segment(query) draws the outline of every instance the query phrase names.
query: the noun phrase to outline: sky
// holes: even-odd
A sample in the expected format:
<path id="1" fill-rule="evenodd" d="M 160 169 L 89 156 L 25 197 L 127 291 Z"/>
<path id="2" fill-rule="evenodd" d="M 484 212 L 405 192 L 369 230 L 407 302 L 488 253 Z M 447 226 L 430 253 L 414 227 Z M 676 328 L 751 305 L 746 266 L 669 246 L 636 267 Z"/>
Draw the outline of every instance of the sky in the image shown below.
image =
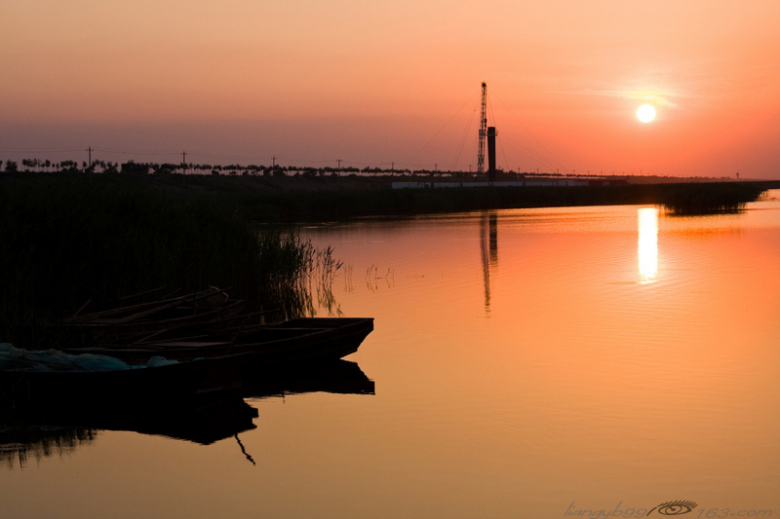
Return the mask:
<path id="1" fill-rule="evenodd" d="M 184 151 L 189 162 L 337 166 L 455 170 L 476 170 L 481 83 L 487 83 L 488 124 L 497 128 L 497 163 L 503 170 L 616 174 L 780 178 L 780 3 L 775 0 L 491 0 L 396 0 L 388 3 L 351 0 L 184 0 L 5 0 L 0 3 L 0 159 L 86 160 L 89 146 L 94 159 L 117 161 L 180 162 Z M 646 102 L 656 106 L 657 118 L 648 124 L 638 121 L 635 109 Z"/>

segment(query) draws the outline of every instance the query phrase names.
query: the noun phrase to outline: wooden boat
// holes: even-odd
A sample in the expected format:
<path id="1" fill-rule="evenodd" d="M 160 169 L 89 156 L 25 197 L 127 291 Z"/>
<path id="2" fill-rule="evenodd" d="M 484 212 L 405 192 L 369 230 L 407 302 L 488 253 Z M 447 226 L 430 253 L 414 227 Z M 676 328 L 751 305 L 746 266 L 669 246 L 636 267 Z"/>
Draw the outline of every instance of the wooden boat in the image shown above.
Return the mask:
<path id="1" fill-rule="evenodd" d="M 114 303 L 98 305 L 104 308 L 85 313 L 85 309 L 90 307 L 91 301 L 87 302 L 71 316 L 62 321 L 66 324 L 76 324 L 90 322 L 103 319 L 120 319 L 132 316 L 137 314 L 143 316 L 144 312 L 151 313 L 155 312 L 158 307 L 166 307 L 166 305 L 186 305 L 192 307 L 215 307 L 230 299 L 226 291 L 214 286 L 210 286 L 202 291 L 176 296 L 171 294 L 158 298 L 147 299 L 150 295 L 159 293 L 161 289 L 157 289 L 121 298 Z"/>
<path id="2" fill-rule="evenodd" d="M 117 406 L 147 410 L 174 405 L 190 405 L 240 391 L 242 381 L 230 364 L 214 360 L 198 359 L 182 362 L 150 357 L 143 363 L 129 363 L 108 355 L 82 354 L 74 355 L 54 350 L 42 351 L 28 351 L 3 343 L 0 358 L 0 408 L 31 408 L 49 405 L 54 401 L 66 405 L 76 405 L 85 410 L 99 410 Z"/>
<path id="3" fill-rule="evenodd" d="M 78 348 L 74 352 L 110 355 L 132 363 L 142 363 L 154 356 L 162 356 L 170 360 L 187 361 L 198 359 L 219 360 L 223 362 L 232 362 L 236 369 L 246 373 L 278 364 L 316 362 L 339 359 L 357 351 L 364 339 L 373 329 L 373 318 L 301 318 L 268 325 L 258 325 L 230 331 L 164 341 L 136 343 L 128 345 L 121 345 Z"/>
<path id="4" fill-rule="evenodd" d="M 148 302 L 85 314 L 77 314 L 63 321 L 60 325 L 74 333 L 83 334 L 81 342 L 88 338 L 98 343 L 107 344 L 132 341 L 171 330 L 194 329 L 199 326 L 226 323 L 243 312 L 246 304 L 243 300 L 231 300 L 226 292 L 216 287 L 210 287 L 203 291 L 178 297 Z"/>

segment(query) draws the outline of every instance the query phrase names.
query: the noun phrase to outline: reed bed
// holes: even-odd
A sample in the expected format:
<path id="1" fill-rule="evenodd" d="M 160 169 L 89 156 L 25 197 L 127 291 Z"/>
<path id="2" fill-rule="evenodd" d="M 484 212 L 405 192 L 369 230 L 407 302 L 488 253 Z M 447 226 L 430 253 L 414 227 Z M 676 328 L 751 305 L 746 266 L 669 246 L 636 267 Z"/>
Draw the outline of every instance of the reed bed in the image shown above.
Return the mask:
<path id="1" fill-rule="evenodd" d="M 87 301 L 106 301 L 161 286 L 186 291 L 199 290 L 209 285 L 229 287 L 234 295 L 249 299 L 260 307 L 280 304 L 278 297 L 289 297 L 301 273 L 306 272 L 314 258 L 311 248 L 296 238 L 286 238 L 277 233 L 257 234 L 240 215 L 236 206 L 223 199 L 150 190 L 113 180 L 63 176 L 43 183 L 0 185 L 0 294 L 0 340 L 11 341 L 18 337 L 17 331 L 34 329 L 41 324 L 68 315 Z"/>
<path id="2" fill-rule="evenodd" d="M 766 189 L 763 185 L 754 183 L 713 183 L 691 186 L 668 186 L 660 193 L 660 201 L 666 210 L 667 214 L 674 216 L 698 216 L 703 215 L 737 213 L 743 211 L 747 203 L 757 200 Z"/>
<path id="3" fill-rule="evenodd" d="M 92 429 L 71 427 L 29 427 L 5 428 L 0 429 L 0 462 L 10 469 L 18 468 L 23 469 L 29 462 L 32 456 L 38 463 L 44 458 L 56 455 L 61 457 L 71 453 L 81 446 L 92 444 L 97 436 L 97 431 Z"/>

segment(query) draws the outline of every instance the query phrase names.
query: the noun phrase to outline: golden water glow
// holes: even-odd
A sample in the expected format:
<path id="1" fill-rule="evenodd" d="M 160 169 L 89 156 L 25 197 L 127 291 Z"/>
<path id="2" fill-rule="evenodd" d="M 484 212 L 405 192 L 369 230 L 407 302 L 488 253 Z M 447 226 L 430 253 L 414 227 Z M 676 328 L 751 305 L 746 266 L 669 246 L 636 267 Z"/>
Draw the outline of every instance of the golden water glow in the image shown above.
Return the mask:
<path id="1" fill-rule="evenodd" d="M 640 279 L 642 283 L 648 283 L 654 281 L 657 275 L 658 269 L 658 245 L 657 241 L 658 231 L 658 208 L 642 208 L 637 210 L 638 220 L 638 259 Z"/>

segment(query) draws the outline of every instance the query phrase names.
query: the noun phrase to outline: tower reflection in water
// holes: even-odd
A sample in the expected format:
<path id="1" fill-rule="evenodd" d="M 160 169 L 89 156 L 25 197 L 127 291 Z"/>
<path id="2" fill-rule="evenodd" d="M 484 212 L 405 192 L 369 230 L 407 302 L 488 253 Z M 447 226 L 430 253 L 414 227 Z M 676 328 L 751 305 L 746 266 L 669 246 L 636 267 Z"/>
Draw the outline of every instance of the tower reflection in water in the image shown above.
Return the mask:
<path id="1" fill-rule="evenodd" d="M 659 210 L 655 208 L 641 208 L 637 210 L 638 230 L 638 266 L 640 283 L 645 284 L 654 282 L 658 275 L 658 232 Z M 497 213 L 492 211 L 484 211 L 480 219 L 480 247 L 483 275 L 484 297 L 484 304 L 486 312 L 490 313 L 491 299 L 490 273 L 497 265 Z"/>
<path id="2" fill-rule="evenodd" d="M 640 278 L 640 283 L 651 283 L 656 279 L 658 272 L 658 208 L 642 208 L 638 210 L 638 262 Z"/>
<path id="3" fill-rule="evenodd" d="M 489 212 L 484 212 L 480 220 L 480 244 L 483 273 L 485 308 L 488 313 L 490 309 L 490 268 L 497 266 L 497 214 L 491 211 Z"/>

